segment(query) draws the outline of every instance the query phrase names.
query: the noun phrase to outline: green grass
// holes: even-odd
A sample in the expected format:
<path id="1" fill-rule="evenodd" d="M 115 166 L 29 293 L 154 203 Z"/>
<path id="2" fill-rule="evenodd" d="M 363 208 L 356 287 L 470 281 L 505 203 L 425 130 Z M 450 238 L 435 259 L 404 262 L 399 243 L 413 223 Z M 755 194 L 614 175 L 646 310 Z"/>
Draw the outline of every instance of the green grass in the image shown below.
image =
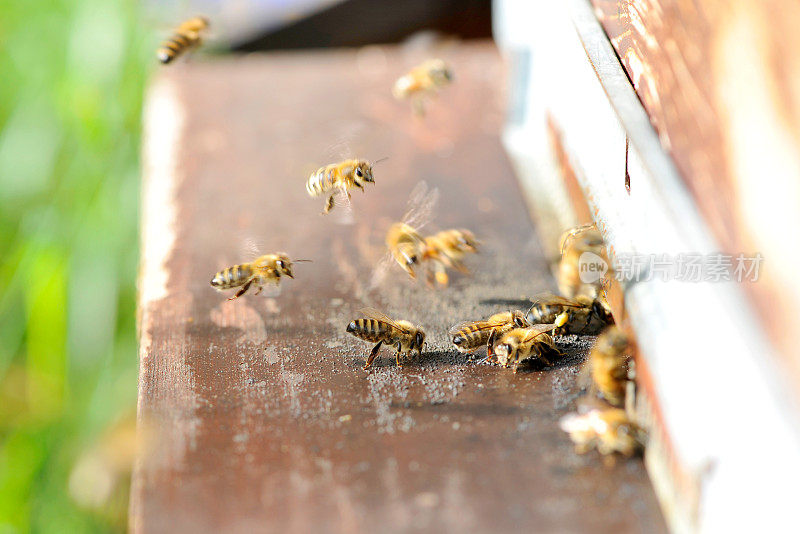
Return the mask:
<path id="1" fill-rule="evenodd" d="M 87 453 L 113 422 L 135 409 L 137 362 L 135 330 L 135 280 L 138 252 L 139 159 L 141 106 L 145 81 L 152 66 L 153 39 L 142 24 L 135 0 L 0 0 L 0 532 L 105 532 L 125 528 L 126 499 L 117 495 L 96 506 L 78 506 L 69 487 L 69 478 L 78 458 Z"/>

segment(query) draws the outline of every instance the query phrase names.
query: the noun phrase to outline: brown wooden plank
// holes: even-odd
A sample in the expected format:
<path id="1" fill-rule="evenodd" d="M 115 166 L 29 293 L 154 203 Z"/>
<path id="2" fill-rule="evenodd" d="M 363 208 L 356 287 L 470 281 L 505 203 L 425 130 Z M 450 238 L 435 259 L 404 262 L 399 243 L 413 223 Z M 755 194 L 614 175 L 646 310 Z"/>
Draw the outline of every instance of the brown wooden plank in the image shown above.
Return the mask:
<path id="1" fill-rule="evenodd" d="M 388 94 L 394 76 L 418 59 L 391 47 L 359 52 L 282 54 L 188 65 L 165 71 L 160 82 L 172 85 L 185 112 L 185 134 L 177 148 L 175 173 L 159 173 L 153 155 L 146 175 L 140 330 L 140 422 L 155 438 L 138 463 L 133 482 L 131 524 L 133 532 L 188 531 L 513 531 L 665 531 L 663 520 L 639 459 L 605 467 L 596 455 L 577 456 L 556 421 L 575 406 L 577 368 L 589 341 L 576 342 L 557 368 L 516 374 L 490 366 L 470 364 L 449 346 L 445 330 L 453 323 L 520 304 L 519 297 L 554 287 L 498 137 L 503 118 L 502 63 L 492 45 L 458 46 L 446 52 L 458 79 L 432 106 L 424 122 Z M 469 227 L 484 241 L 482 254 L 470 261 L 473 277 L 454 276 L 452 287 L 438 292 L 410 283 L 397 269 L 378 290 L 368 290 L 368 279 L 382 253 L 385 228 L 402 214 L 408 193 L 422 178 L 443 192 L 433 228 Z M 310 170 L 328 161 L 330 145 L 350 134 L 350 153 L 370 158 L 391 157 L 376 168 L 376 186 L 353 196 L 357 224 L 339 227 L 320 215 L 321 201 L 307 197 L 302 183 Z M 228 303 L 207 284 L 214 271 L 240 260 L 239 245 L 243 237 L 252 237 L 268 249 L 315 260 L 298 266 L 277 299 L 248 296 Z M 365 304 L 421 323 L 428 331 L 429 351 L 421 364 L 397 369 L 387 351 L 369 374 L 361 369 L 369 347 L 344 333 L 344 327 Z"/>
<path id="2" fill-rule="evenodd" d="M 800 96 L 796 80 L 800 78 L 800 5 L 789 0 L 724 2 L 682 2 L 675 0 L 590 0 L 622 62 L 665 147 L 669 150 L 723 250 L 731 254 L 760 252 L 766 257 L 759 283 L 745 284 L 764 326 L 794 372 L 795 381 L 800 384 L 800 359 L 795 344 L 800 286 L 794 268 L 800 258 L 795 247 L 786 246 L 778 228 L 796 227 L 800 222 Z"/>

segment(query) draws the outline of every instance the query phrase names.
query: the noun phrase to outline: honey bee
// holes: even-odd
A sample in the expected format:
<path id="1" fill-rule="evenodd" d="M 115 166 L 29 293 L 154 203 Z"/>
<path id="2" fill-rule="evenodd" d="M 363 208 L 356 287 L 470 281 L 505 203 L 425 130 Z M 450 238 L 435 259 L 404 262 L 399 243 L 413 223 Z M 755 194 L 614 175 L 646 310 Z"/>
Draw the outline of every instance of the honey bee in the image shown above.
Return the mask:
<path id="1" fill-rule="evenodd" d="M 487 361 L 494 357 L 493 349 L 494 341 L 513 329 L 526 327 L 530 326 L 525 319 L 523 313 L 518 310 L 496 313 L 483 321 L 465 321 L 453 326 L 449 331 L 452 343 L 456 346 L 457 350 L 463 353 L 472 353 L 483 346 L 487 346 Z"/>
<path id="2" fill-rule="evenodd" d="M 442 231 L 424 238 L 423 260 L 428 261 L 430 266 L 428 280 L 430 285 L 433 278 L 439 285 L 446 286 L 449 282 L 449 277 L 445 268 L 452 268 L 464 274 L 469 274 L 469 270 L 463 264 L 463 257 L 468 253 L 477 253 L 477 247 L 478 243 L 471 231 L 463 229 L 452 229 Z"/>
<path id="3" fill-rule="evenodd" d="M 641 452 L 644 448 L 646 437 L 644 430 L 628 418 L 625 410 L 618 408 L 593 408 L 585 413 L 575 413 L 564 416 L 560 422 L 560 427 L 569 434 L 571 439 L 575 444 L 576 453 L 583 454 L 595 447 L 602 455 L 609 455 L 616 452 L 628 457 Z"/>
<path id="4" fill-rule="evenodd" d="M 526 315 L 526 320 L 531 324 L 555 324 L 556 328 L 553 334 L 560 335 L 576 334 L 583 335 L 595 335 L 599 333 L 607 326 L 614 323 L 613 316 L 599 300 L 583 296 L 572 298 L 562 297 L 550 294 L 544 294 L 534 300 Z"/>
<path id="5" fill-rule="evenodd" d="M 329 213 L 336 203 L 335 199 L 337 195 L 347 203 L 351 197 L 349 189 L 359 188 L 364 192 L 364 185 L 368 183 L 374 183 L 373 164 L 365 160 L 355 159 L 350 159 L 341 162 L 328 165 L 320 168 L 310 175 L 306 183 L 306 190 L 311 197 L 316 197 L 325 194 L 329 194 L 324 208 L 324 213 Z"/>
<path id="6" fill-rule="evenodd" d="M 424 114 L 424 99 L 432 95 L 441 87 L 451 82 L 453 78 L 451 71 L 442 59 L 429 59 L 399 78 L 395 83 L 392 90 L 393 95 L 398 99 L 412 99 L 415 111 L 419 114 Z"/>
<path id="7" fill-rule="evenodd" d="M 209 28 L 209 21 L 206 17 L 200 16 L 196 16 L 184 22 L 176 28 L 173 35 L 168 39 L 163 42 L 157 52 L 157 56 L 159 61 L 164 64 L 168 64 L 185 52 L 190 49 L 199 46 L 202 41 L 202 34 Z"/>
<path id="8" fill-rule="evenodd" d="M 449 267 L 465 274 L 469 273 L 462 260 L 467 253 L 476 253 L 478 243 L 471 231 L 463 229 L 452 229 L 439 232 L 429 236 L 423 237 L 411 226 L 405 223 L 394 223 L 387 233 L 386 245 L 395 260 L 412 278 L 416 278 L 416 267 L 421 265 L 426 268 L 428 285 L 433 285 L 434 281 L 443 287 L 449 284 L 449 277 L 446 270 Z"/>
<path id="9" fill-rule="evenodd" d="M 575 297 L 581 295 L 593 298 L 599 297 L 602 286 L 603 277 L 592 283 L 584 282 L 581 278 L 581 256 L 585 253 L 592 253 L 609 265 L 604 241 L 601 234 L 595 224 L 579 226 L 571 229 L 563 234 L 560 241 L 561 251 L 561 259 L 558 266 L 557 279 L 560 293 L 568 297 Z"/>
<path id="10" fill-rule="evenodd" d="M 430 190 L 425 182 L 420 182 L 415 187 L 410 196 L 407 209 L 400 222 L 393 224 L 387 232 L 385 242 L 389 253 L 381 262 L 373 274 L 371 284 L 372 288 L 376 287 L 385 275 L 392 262 L 395 262 L 413 278 L 416 278 L 416 270 L 422 260 L 426 248 L 424 239 L 418 232 L 431 218 L 438 201 L 438 189 L 434 188 Z"/>
<path id="11" fill-rule="evenodd" d="M 241 287 L 239 291 L 227 300 L 232 300 L 242 296 L 254 283 L 257 288 L 256 296 L 263 290 L 264 285 L 271 283 L 277 286 L 280 282 L 280 278 L 285 275 L 293 279 L 292 262 L 286 253 L 282 253 L 262 255 L 252 262 L 235 265 L 222 270 L 215 274 L 210 283 L 216 290 L 223 290 Z M 295 262 L 308 262 L 311 260 L 295 260 Z"/>
<path id="12" fill-rule="evenodd" d="M 551 357 L 556 357 L 561 355 L 560 351 L 556 348 L 553 339 L 548 332 L 553 329 L 553 325 L 543 325 L 539 324 L 524 328 L 515 328 L 504 334 L 494 348 L 494 352 L 497 363 L 506 367 L 512 366 L 515 373 L 522 364 L 535 359 L 541 360 L 548 365 L 552 365 Z"/>
<path id="13" fill-rule="evenodd" d="M 393 224 L 388 230 L 385 241 L 387 247 L 391 255 L 401 268 L 407 272 L 412 278 L 416 278 L 416 269 L 423 258 L 426 246 L 425 241 L 415 228 L 404 222 L 399 222 Z"/>
<path id="14" fill-rule="evenodd" d="M 421 356 L 425 341 L 425 333 L 420 327 L 404 320 L 394 320 L 382 313 L 371 308 L 367 308 L 360 311 L 366 318 L 355 319 L 347 325 L 346 331 L 359 338 L 369 342 L 377 342 L 366 361 L 363 369 L 367 369 L 371 366 L 379 351 L 382 344 L 394 345 L 396 349 L 396 362 L 398 367 L 402 367 L 404 357 L 411 356 L 414 351 Z"/>
<path id="15" fill-rule="evenodd" d="M 624 403 L 627 385 L 628 367 L 628 356 L 626 352 L 629 346 L 629 339 L 627 335 L 614 325 L 603 331 L 598 337 L 594 347 L 591 351 L 585 365 L 586 370 L 590 373 L 593 384 L 602 397 L 615 406 L 620 406 Z"/>

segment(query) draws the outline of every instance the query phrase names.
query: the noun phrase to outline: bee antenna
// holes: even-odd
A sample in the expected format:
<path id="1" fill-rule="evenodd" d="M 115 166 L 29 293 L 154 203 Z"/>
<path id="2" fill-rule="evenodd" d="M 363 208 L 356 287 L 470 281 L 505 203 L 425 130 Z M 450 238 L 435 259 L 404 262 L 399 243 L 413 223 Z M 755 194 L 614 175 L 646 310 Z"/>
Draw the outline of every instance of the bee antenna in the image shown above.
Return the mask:
<path id="1" fill-rule="evenodd" d="M 384 157 L 372 162 L 372 165 L 374 165 L 381 162 L 389 159 L 389 157 Z"/>
<path id="2" fill-rule="evenodd" d="M 293 260 L 293 262 L 313 262 L 313 260 L 307 259 L 295 259 L 297 260 Z"/>

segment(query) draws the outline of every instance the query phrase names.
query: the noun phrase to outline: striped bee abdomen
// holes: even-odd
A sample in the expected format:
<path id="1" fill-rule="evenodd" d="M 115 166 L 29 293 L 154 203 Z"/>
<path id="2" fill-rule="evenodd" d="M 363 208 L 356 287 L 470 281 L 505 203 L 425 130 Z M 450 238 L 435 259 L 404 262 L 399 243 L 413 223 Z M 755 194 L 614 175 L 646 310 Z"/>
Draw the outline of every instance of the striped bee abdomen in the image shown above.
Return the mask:
<path id="1" fill-rule="evenodd" d="M 553 323 L 557 316 L 561 314 L 563 310 L 563 306 L 558 305 L 538 304 L 534 304 L 528 312 L 526 319 L 530 324 L 546 324 Z"/>
<path id="2" fill-rule="evenodd" d="M 363 340 L 372 342 L 385 341 L 390 337 L 393 330 L 391 326 L 381 321 L 374 319 L 357 319 L 350 322 L 347 327 L 346 331 Z"/>
<path id="3" fill-rule="evenodd" d="M 249 264 L 241 264 L 239 265 L 234 265 L 216 273 L 210 283 L 214 287 L 218 289 L 227 289 L 243 285 L 252 276 L 253 272 Z"/>
<path id="4" fill-rule="evenodd" d="M 335 180 L 336 165 L 329 165 L 319 169 L 310 176 L 306 184 L 307 193 L 311 196 L 318 196 L 328 191 L 333 187 Z"/>
<path id="5" fill-rule="evenodd" d="M 452 334 L 452 341 L 460 350 L 471 351 L 486 345 L 488 341 L 491 332 L 491 328 L 480 324 L 474 324 L 463 327 Z"/>
<path id="6" fill-rule="evenodd" d="M 196 41 L 178 33 L 176 33 L 167 40 L 163 42 L 157 52 L 157 56 L 160 62 L 166 64 L 171 62 L 187 49 L 196 43 Z"/>

